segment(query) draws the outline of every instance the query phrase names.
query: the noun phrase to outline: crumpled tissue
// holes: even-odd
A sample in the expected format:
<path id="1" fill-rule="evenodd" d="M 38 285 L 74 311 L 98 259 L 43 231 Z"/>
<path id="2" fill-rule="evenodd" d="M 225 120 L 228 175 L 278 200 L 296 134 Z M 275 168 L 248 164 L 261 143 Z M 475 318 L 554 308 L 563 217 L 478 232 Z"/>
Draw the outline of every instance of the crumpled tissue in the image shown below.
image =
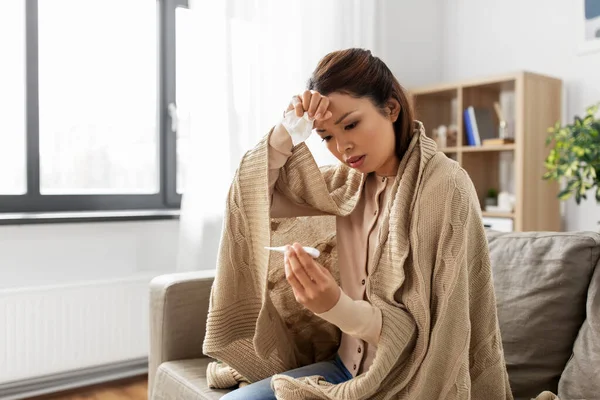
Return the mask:
<path id="1" fill-rule="evenodd" d="M 314 123 L 314 119 L 310 118 L 306 111 L 302 117 L 297 117 L 294 110 L 290 110 L 285 113 L 283 119 L 281 123 L 285 128 L 290 135 L 291 136 L 293 145 L 295 146 L 305 141 L 310 135 L 313 129 Z"/>

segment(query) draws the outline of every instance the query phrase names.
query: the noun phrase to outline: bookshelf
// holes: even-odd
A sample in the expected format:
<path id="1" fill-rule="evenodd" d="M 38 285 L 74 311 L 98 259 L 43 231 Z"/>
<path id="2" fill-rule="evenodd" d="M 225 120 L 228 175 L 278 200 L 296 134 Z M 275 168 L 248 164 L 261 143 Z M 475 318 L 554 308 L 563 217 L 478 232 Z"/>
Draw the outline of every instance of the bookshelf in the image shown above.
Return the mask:
<path id="1" fill-rule="evenodd" d="M 562 98 L 562 81 L 556 78 L 525 71 L 519 71 L 502 75 L 460 81 L 410 89 L 417 117 L 424 125 L 428 136 L 433 137 L 440 126 L 452 127 L 457 132 L 455 140 L 440 149 L 464 168 L 472 179 L 481 204 L 484 220 L 504 223 L 509 221 L 512 231 L 561 231 L 560 205 L 556 195 L 559 189 L 557 183 L 541 180 L 544 173 L 544 160 L 549 151 L 545 143 L 548 128 L 561 120 Z M 499 103 L 506 126 L 505 137 L 513 139 L 515 143 L 469 146 L 463 111 L 470 106 L 489 109 L 493 115 L 495 137 L 499 135 L 500 119 L 494 110 L 494 103 Z M 510 211 L 486 210 L 485 199 L 489 189 L 508 192 L 514 196 L 514 206 Z"/>

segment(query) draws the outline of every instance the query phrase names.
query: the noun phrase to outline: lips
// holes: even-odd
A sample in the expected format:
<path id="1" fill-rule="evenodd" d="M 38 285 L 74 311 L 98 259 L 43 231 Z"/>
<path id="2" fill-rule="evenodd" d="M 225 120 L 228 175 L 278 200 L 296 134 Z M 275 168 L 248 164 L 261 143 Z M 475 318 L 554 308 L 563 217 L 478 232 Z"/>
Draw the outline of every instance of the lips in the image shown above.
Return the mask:
<path id="1" fill-rule="evenodd" d="M 364 155 L 360 156 L 356 156 L 347 158 L 346 161 L 349 166 L 353 168 L 360 168 L 362 165 L 366 156 Z"/>
<path id="2" fill-rule="evenodd" d="M 362 155 L 360 156 L 356 156 L 348 158 L 346 160 L 347 163 L 354 163 L 358 161 L 359 159 L 363 157 Z"/>

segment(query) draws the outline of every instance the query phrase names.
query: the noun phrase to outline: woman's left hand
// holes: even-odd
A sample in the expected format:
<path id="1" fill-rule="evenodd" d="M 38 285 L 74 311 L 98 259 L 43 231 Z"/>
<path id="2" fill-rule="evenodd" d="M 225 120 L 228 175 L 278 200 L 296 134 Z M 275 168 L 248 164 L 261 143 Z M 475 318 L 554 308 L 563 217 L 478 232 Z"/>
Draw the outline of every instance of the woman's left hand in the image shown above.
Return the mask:
<path id="1" fill-rule="evenodd" d="M 339 286 L 329 271 L 317 262 L 307 253 L 303 249 L 299 243 L 294 243 L 293 246 L 288 246 L 284 256 L 286 277 L 292 288 L 297 301 L 315 314 L 319 314 L 328 311 L 336 305 L 340 296 L 340 290 Z"/>

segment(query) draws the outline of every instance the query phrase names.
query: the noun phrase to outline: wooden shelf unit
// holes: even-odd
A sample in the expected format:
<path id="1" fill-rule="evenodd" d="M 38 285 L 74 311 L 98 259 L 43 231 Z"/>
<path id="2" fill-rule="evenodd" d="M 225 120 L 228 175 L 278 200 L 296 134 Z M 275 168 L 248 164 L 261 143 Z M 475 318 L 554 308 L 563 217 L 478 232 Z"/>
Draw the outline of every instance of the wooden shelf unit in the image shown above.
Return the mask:
<path id="1" fill-rule="evenodd" d="M 505 218 L 514 219 L 514 213 L 496 212 L 483 211 L 482 214 L 484 217 L 501 218 Z"/>
<path id="2" fill-rule="evenodd" d="M 428 135 L 432 137 L 432 130 L 441 125 L 456 125 L 458 132 L 456 146 L 440 149 L 464 168 L 471 178 L 479 197 L 484 217 L 513 219 L 513 231 L 561 231 L 560 205 L 557 196 L 559 184 L 543 180 L 545 158 L 550 150 L 546 146 L 547 128 L 561 120 L 562 98 L 562 80 L 524 70 L 503 75 L 414 88 L 410 89 L 416 112 L 416 118 L 423 122 Z M 469 106 L 489 108 L 493 114 L 497 131 L 499 123 L 493 110 L 493 104 L 500 101 L 502 95 L 507 93 L 514 99 L 513 114 L 504 117 L 512 122 L 514 143 L 501 145 L 468 146 L 464 127 L 463 112 Z M 515 195 L 515 209 L 510 213 L 485 212 L 484 204 L 487 191 L 491 189 L 507 190 Z M 510 188 L 502 187 L 504 179 L 512 183 Z"/>

